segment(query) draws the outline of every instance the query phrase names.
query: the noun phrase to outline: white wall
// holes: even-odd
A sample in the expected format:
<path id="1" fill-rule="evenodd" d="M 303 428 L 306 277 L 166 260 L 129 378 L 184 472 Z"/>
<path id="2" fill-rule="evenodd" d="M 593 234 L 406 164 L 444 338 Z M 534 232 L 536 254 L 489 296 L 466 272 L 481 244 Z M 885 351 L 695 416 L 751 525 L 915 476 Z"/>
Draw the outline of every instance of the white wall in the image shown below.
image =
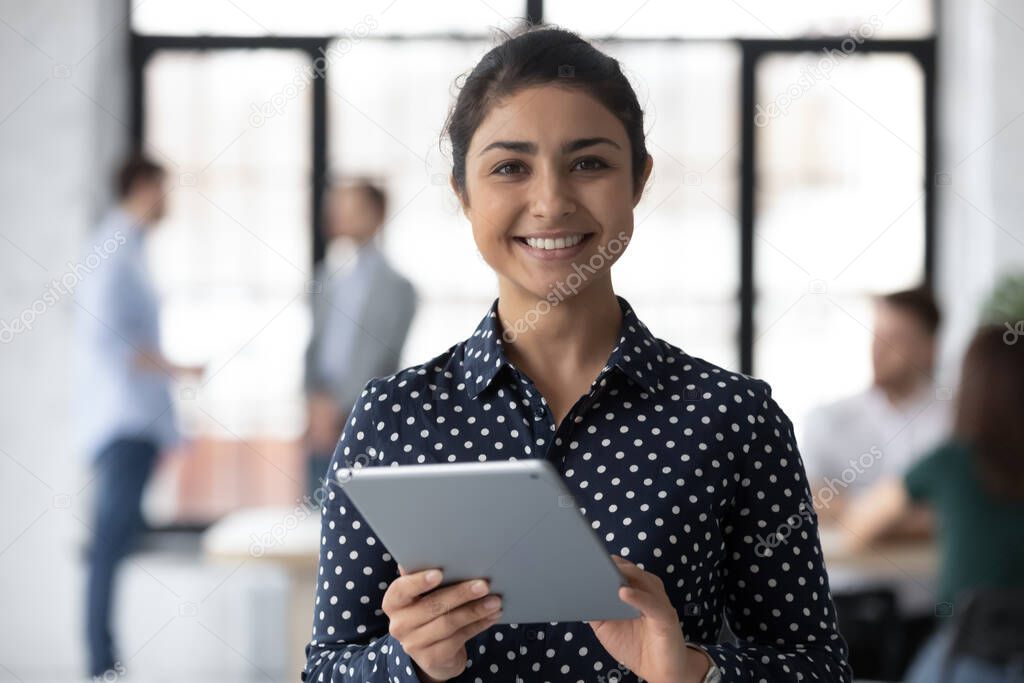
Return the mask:
<path id="1" fill-rule="evenodd" d="M 951 184 L 937 186 L 938 212 L 937 283 L 948 321 L 943 342 L 945 376 L 955 378 L 961 354 L 976 322 L 979 307 L 1001 274 L 1024 271 L 1024 194 L 1020 187 L 1024 174 L 1024 7 L 1012 0 L 942 0 L 939 52 L 939 170 L 950 175 Z"/>
<path id="2" fill-rule="evenodd" d="M 102 179 L 126 132 L 119 120 L 126 121 L 124 2 L 76 1 L 12 2 L 0 2 L 0 92 L 4 93 L 0 107 L 0 271 L 3 275 L 0 320 L 9 321 L 38 299 L 52 278 L 60 277 L 77 253 L 91 219 L 104 195 Z M 70 370 L 68 339 L 72 320 L 71 302 L 61 301 L 40 315 L 32 328 L 0 346 L 0 474 L 0 597 L 4 638 L 0 638 L 0 680 L 29 680 L 80 671 L 81 604 L 77 552 L 82 527 L 72 515 L 84 516 L 77 493 L 82 483 L 80 467 L 71 448 L 69 424 Z"/>
<path id="3" fill-rule="evenodd" d="M 10 321 L 41 297 L 51 279 L 60 277 L 86 246 L 90 227 L 110 198 L 109 178 L 128 141 L 127 3 L 120 0 L 0 0 L 0 274 L 0 321 Z M 37 681 L 84 680 L 82 544 L 86 537 L 92 491 L 72 440 L 71 419 L 73 393 L 70 358 L 74 303 L 64 297 L 39 315 L 30 331 L 0 337 L 0 505 L 0 681 Z M 281 575 L 245 567 L 224 581 L 233 568 L 143 555 L 124 569 L 121 596 L 116 605 L 124 657 L 138 652 L 127 668 L 135 680 L 265 680 L 256 666 L 281 681 L 282 654 L 256 644 L 265 634 L 250 627 L 264 622 L 277 642 L 284 642 L 281 622 L 266 616 L 284 613 Z M 197 615 L 181 617 L 183 602 L 199 605 Z"/>

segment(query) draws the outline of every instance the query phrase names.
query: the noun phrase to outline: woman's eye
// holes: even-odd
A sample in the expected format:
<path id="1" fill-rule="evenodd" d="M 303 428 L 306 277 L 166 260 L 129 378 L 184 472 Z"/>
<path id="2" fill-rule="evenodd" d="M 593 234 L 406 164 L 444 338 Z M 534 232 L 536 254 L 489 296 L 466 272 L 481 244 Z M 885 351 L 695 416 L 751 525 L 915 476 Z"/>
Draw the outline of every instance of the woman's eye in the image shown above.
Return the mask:
<path id="1" fill-rule="evenodd" d="M 506 175 L 504 176 L 513 175 L 517 171 L 521 169 L 522 165 L 518 162 L 505 162 L 494 170 L 493 173 L 499 175 Z M 512 169 L 509 172 L 505 172 L 505 169 Z"/>
<path id="2" fill-rule="evenodd" d="M 579 170 L 597 170 L 608 167 L 601 159 L 595 158 L 585 158 L 576 162 L 575 166 L 579 166 L 583 164 L 591 164 L 591 166 L 582 168 Z"/>

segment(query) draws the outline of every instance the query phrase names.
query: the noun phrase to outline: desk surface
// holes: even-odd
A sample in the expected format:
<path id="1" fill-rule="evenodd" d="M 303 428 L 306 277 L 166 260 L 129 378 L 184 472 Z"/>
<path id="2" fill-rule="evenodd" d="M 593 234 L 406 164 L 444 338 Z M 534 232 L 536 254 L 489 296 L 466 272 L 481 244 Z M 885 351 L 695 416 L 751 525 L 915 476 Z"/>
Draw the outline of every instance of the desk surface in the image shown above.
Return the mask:
<path id="1" fill-rule="evenodd" d="M 270 561 L 303 569 L 315 568 L 318 561 L 320 542 L 320 508 L 293 507 L 264 507 L 243 509 L 228 514 L 214 524 L 203 534 L 202 545 L 204 552 L 211 558 L 233 560 L 245 559 L 263 561 Z"/>
<path id="2" fill-rule="evenodd" d="M 300 507 L 261 507 L 240 510 L 227 515 L 213 525 L 204 533 L 202 541 L 204 552 L 211 557 L 237 560 L 244 558 L 308 566 L 317 564 L 320 544 L 320 510 Z M 882 544 L 865 551 L 852 552 L 844 547 L 841 531 L 823 526 L 819 533 L 829 573 L 855 574 L 867 579 L 885 579 L 918 578 L 931 581 L 937 573 L 938 557 L 935 544 L 930 541 L 916 541 Z"/>
<path id="3" fill-rule="evenodd" d="M 819 531 L 824 556 L 829 569 L 857 570 L 874 575 L 903 575 L 907 574 L 930 577 L 937 573 L 938 563 L 938 552 L 935 543 L 930 540 L 901 541 L 874 545 L 867 550 L 851 551 L 844 544 L 841 530 L 829 527 L 821 527 Z"/>

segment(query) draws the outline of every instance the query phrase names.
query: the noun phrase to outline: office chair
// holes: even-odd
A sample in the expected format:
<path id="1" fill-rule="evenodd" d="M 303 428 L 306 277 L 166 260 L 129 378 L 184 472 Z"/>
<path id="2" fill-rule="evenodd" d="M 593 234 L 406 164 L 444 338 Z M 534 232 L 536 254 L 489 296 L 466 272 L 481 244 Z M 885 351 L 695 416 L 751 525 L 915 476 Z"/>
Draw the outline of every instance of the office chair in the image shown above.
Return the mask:
<path id="1" fill-rule="evenodd" d="M 889 588 L 875 588 L 833 595 L 833 601 L 837 611 L 839 629 L 850 650 L 849 661 L 856 678 L 884 681 L 896 681 L 901 680 L 905 648 L 904 630 L 895 593 Z"/>
<path id="2" fill-rule="evenodd" d="M 967 594 L 961 602 L 963 608 L 955 618 L 954 631 L 943 669 L 942 679 L 944 683 L 952 679 L 954 658 L 962 656 L 971 656 L 998 667 L 1005 667 L 1008 673 L 1015 673 L 1024 679 L 1024 588 L 991 588 L 975 590 Z"/>

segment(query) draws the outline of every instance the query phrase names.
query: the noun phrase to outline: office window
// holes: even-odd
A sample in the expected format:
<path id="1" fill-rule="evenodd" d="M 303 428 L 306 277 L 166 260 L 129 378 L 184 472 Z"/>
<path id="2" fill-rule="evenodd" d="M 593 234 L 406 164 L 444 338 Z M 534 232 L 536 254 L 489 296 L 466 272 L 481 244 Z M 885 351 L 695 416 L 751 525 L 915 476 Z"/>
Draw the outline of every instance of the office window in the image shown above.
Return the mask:
<path id="1" fill-rule="evenodd" d="M 754 349 L 756 373 L 772 382 L 775 393 L 799 426 L 810 407 L 863 389 L 870 377 L 871 308 L 870 295 L 914 286 L 924 277 L 923 82 L 920 66 L 907 55 L 851 55 L 835 66 L 826 81 L 807 78 L 820 63 L 823 53 L 766 55 L 758 65 L 757 186 L 755 226 L 755 282 L 757 297 Z"/>
<path id="2" fill-rule="evenodd" d="M 373 2 L 145 0 L 133 6 L 142 139 L 183 181 L 175 188 L 167 227 L 153 239 L 152 256 L 165 302 L 165 350 L 182 363 L 209 360 L 214 374 L 193 399 L 178 400 L 188 433 L 235 448 L 238 460 L 283 452 L 259 483 L 237 483 L 226 471 L 192 473 L 195 500 L 210 518 L 227 490 L 295 491 L 304 410 L 301 360 L 310 327 L 303 289 L 321 247 L 315 236 L 318 192 L 325 175 L 368 175 L 381 181 L 390 195 L 390 218 L 382 238 L 388 257 L 419 289 L 421 302 L 401 363 L 421 363 L 470 333 L 496 293 L 496 278 L 477 253 L 468 225 L 448 184 L 451 157 L 438 142 L 458 81 L 494 43 L 492 27 L 509 28 L 528 11 L 522 0 L 459 0 L 447 4 Z M 925 114 L 935 97 L 925 72 L 932 67 L 934 21 L 929 0 L 698 4 L 692 0 L 648 0 L 596 5 L 578 0 L 550 0 L 529 5 L 546 21 L 577 31 L 620 60 L 644 107 L 654 174 L 636 213 L 635 240 L 616 268 L 615 283 L 657 334 L 692 354 L 767 379 L 800 431 L 808 409 L 868 384 L 871 294 L 915 285 L 928 276 L 929 134 Z M 856 45 L 822 72 L 823 44 L 851 34 L 888 46 L 873 52 Z M 319 57 L 323 70 L 295 92 L 288 87 Z M 274 99 L 282 106 L 256 124 L 260 105 Z M 754 127 L 752 157 L 744 151 L 742 132 Z"/>
<path id="3" fill-rule="evenodd" d="M 250 104 L 267 100 L 307 62 L 304 54 L 288 51 L 260 50 L 207 53 L 169 53 L 156 56 L 147 68 L 147 140 L 168 167 L 173 185 L 167 219 L 152 242 L 153 272 L 164 298 L 164 343 L 170 355 L 183 361 L 209 362 L 207 382 L 197 392 L 195 403 L 182 401 L 183 409 L 198 429 L 220 430 L 190 408 L 204 408 L 237 434 L 293 436 L 301 431 L 300 361 L 308 315 L 299 296 L 309 275 L 309 97 L 298 96 L 276 117 L 260 122 L 252 120 Z"/>
<path id="4" fill-rule="evenodd" d="M 174 464 L 173 500 L 160 505 L 177 519 L 208 520 L 246 503 L 287 503 L 300 494 L 302 469 L 296 440 L 304 428 L 305 415 L 301 389 L 302 356 L 309 327 L 309 313 L 302 294 L 310 272 L 310 97 L 302 92 L 278 108 L 278 115 L 261 120 L 252 116 L 252 106 L 270 100 L 308 61 L 304 53 L 284 50 L 224 50 L 213 52 L 174 51 L 155 55 L 145 68 L 147 150 L 167 167 L 172 185 L 167 218 L 148 245 L 154 278 L 162 296 L 162 344 L 168 356 L 181 363 L 206 363 L 207 369 L 199 385 L 180 384 L 176 407 L 185 436 L 194 440 L 192 458 Z"/>
<path id="5" fill-rule="evenodd" d="M 509 25 L 526 12 L 522 0 L 447 0 L 443 4 L 428 2 L 401 2 L 397 0 L 360 0 L 356 2 L 338 2 L 334 0 L 247 0 L 243 1 L 213 0 L 136 0 L 132 13 L 134 31 L 144 34 L 259 36 L 324 36 L 350 34 L 356 38 L 372 35 L 394 35 L 483 33 L 488 26 Z"/>
<path id="6" fill-rule="evenodd" d="M 635 212 L 635 235 L 629 250 L 616 266 L 615 287 L 633 303 L 654 333 L 690 353 L 728 367 L 736 367 L 738 354 L 736 294 L 739 288 L 738 235 L 738 107 L 739 53 L 729 44 L 654 44 L 610 42 L 603 47 L 623 65 L 644 110 L 649 153 L 656 159 L 648 189 Z"/>
<path id="7" fill-rule="evenodd" d="M 550 0 L 544 3 L 544 19 L 587 35 L 654 39 L 672 37 L 707 39 L 753 38 L 782 39 L 829 36 L 844 36 L 876 17 L 881 20 L 875 37 L 894 38 L 925 37 L 933 30 L 929 0 L 841 0 L 824 3 L 817 0 L 787 0 L 783 2 L 759 2 L 752 0 L 717 2 L 701 2 L 697 0 L 638 0 L 596 6 L 586 0 Z"/>

